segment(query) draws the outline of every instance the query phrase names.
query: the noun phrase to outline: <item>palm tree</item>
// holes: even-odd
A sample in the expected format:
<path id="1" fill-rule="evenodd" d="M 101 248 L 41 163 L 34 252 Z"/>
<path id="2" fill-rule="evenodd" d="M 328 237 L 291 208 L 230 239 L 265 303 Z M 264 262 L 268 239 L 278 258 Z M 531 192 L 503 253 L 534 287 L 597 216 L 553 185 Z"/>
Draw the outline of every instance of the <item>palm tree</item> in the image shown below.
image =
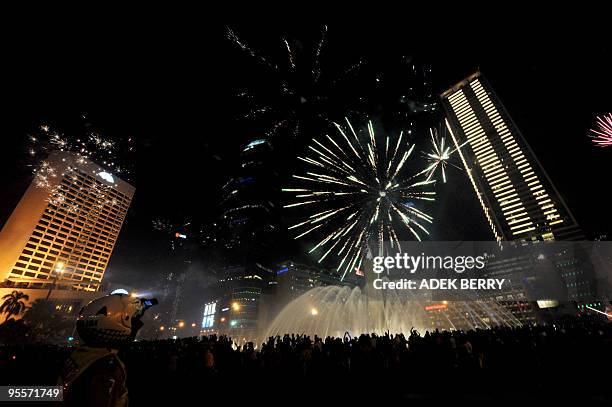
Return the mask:
<path id="1" fill-rule="evenodd" d="M 27 307 L 25 301 L 29 301 L 29 296 L 21 292 L 15 290 L 11 293 L 5 295 L 1 298 L 5 301 L 0 306 L 0 314 L 6 313 L 5 322 L 13 315 L 18 315 L 24 312 Z"/>

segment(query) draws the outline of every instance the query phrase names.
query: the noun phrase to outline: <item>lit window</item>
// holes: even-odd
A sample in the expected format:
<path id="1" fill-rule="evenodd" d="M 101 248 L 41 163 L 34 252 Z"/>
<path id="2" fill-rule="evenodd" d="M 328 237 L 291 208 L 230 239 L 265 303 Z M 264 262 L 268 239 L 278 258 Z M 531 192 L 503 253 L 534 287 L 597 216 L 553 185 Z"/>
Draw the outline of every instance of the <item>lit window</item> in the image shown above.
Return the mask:
<path id="1" fill-rule="evenodd" d="M 202 324 L 202 328 L 212 328 L 214 324 L 214 318 L 216 311 L 216 303 L 212 303 L 206 305 L 204 310 Z"/>

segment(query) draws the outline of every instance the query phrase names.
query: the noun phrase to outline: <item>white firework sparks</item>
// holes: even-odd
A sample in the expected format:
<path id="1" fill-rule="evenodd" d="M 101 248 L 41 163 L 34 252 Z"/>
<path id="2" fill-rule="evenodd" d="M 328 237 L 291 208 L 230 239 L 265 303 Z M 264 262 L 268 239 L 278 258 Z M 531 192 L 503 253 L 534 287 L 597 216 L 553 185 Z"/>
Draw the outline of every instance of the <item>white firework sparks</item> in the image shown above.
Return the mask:
<path id="1" fill-rule="evenodd" d="M 446 171 L 446 167 L 450 165 L 460 170 L 461 168 L 449 161 L 451 157 L 456 151 L 464 146 L 467 142 L 467 141 L 458 148 L 453 148 L 449 142 L 447 145 L 445 136 L 440 136 L 438 129 L 434 128 L 430 128 L 431 143 L 432 147 L 428 153 L 423 152 L 428 161 L 429 166 L 421 173 L 426 175 L 428 181 L 434 179 L 438 171 L 442 177 L 443 182 L 447 183 Z"/>
<path id="2" fill-rule="evenodd" d="M 28 149 L 28 154 L 33 161 L 34 184 L 37 188 L 46 189 L 49 193 L 47 201 L 52 205 L 68 213 L 83 212 L 81 206 L 73 199 L 69 199 L 61 182 L 62 178 L 74 176 L 74 169 L 70 165 L 60 163 L 52 164 L 45 159 L 53 151 L 68 151 L 76 155 L 75 161 L 82 165 L 92 160 L 116 173 L 126 173 L 118 164 L 119 147 L 116 141 L 105 138 L 98 133 L 89 131 L 84 134 L 70 137 L 53 130 L 47 125 L 41 125 L 38 134 L 29 136 L 30 145 Z M 98 208 L 116 205 L 116 201 L 108 194 L 107 187 L 96 184 L 86 189 L 82 189 L 77 193 L 82 197 L 87 195 L 87 199 L 94 201 L 94 206 Z M 128 145 L 129 152 L 134 148 Z M 132 139 L 127 139 L 128 143 L 132 143 Z"/>
<path id="3" fill-rule="evenodd" d="M 64 178 L 74 179 L 78 177 L 74 173 L 75 169 L 69 166 L 62 167 L 58 169 L 55 168 L 46 161 L 43 161 L 38 169 L 34 169 L 34 185 L 38 188 L 48 190 L 48 195 L 47 202 L 52 205 L 65 212 L 70 213 L 83 212 L 81 207 L 74 198 L 68 198 L 67 192 L 69 196 L 75 192 L 69 193 L 61 181 Z M 117 200 L 110 195 L 111 186 L 95 183 L 85 188 L 81 186 L 76 193 L 80 199 L 93 202 L 93 208 L 100 210 L 106 207 L 111 207 L 118 204 Z M 82 215 L 86 216 L 89 214 L 85 213 Z"/>
<path id="4" fill-rule="evenodd" d="M 368 122 L 367 141 L 363 143 L 349 120 L 345 118 L 346 127 L 335 124 L 338 131 L 335 138 L 327 135 L 320 141 L 315 138 L 309 148 L 309 156 L 299 157 L 308 167 L 305 175 L 293 175 L 294 179 L 300 182 L 300 187 L 282 189 L 294 195 L 294 201 L 284 208 L 303 207 L 310 209 L 307 219 L 288 228 L 296 234 L 295 239 L 316 234 L 324 236 L 310 249 L 310 253 L 319 250 L 319 263 L 332 253 L 338 257 L 340 262 L 337 268 L 345 278 L 347 272 L 359 269 L 363 258 L 375 244 L 381 256 L 387 241 L 393 250 L 400 250 L 399 226 L 417 240 L 429 234 L 427 227 L 434 219 L 417 207 L 416 201 L 435 201 L 435 192 L 430 189 L 435 180 L 418 179 L 423 171 L 409 176 L 407 164 L 416 145 L 410 144 L 402 131 L 394 142 L 387 136 L 382 144 L 378 143 L 372 122 Z"/>
<path id="5" fill-rule="evenodd" d="M 49 188 L 52 182 L 52 179 L 57 177 L 57 173 L 55 168 L 48 163 L 47 161 L 43 161 L 39 168 L 34 169 L 34 182 L 36 187 L 41 188 Z"/>
<path id="6" fill-rule="evenodd" d="M 122 173 L 124 176 L 129 175 L 129 171 L 118 163 L 122 150 L 133 151 L 132 139 L 116 141 L 105 137 L 96 132 L 88 131 L 76 135 L 68 136 L 54 130 L 49 125 L 40 125 L 38 134 L 29 136 L 29 141 L 28 154 L 34 161 L 33 167 L 38 169 L 51 151 L 68 151 L 76 155 L 78 164 L 85 164 L 91 160 L 99 164 L 116 173 Z M 120 143 L 128 145 L 120 147 Z"/>

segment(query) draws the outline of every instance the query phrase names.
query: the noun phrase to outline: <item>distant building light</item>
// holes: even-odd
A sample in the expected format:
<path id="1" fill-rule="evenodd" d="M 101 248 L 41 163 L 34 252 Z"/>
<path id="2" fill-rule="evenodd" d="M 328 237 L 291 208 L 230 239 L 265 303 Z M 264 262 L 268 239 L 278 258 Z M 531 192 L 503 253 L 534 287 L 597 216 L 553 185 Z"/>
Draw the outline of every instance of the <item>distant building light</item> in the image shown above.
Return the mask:
<path id="1" fill-rule="evenodd" d="M 175 235 L 176 238 L 179 238 L 186 239 L 187 236 L 184 234 L 182 234 L 178 232 L 176 232 Z"/>
<path id="2" fill-rule="evenodd" d="M 258 139 L 251 142 L 245 147 L 243 151 L 247 151 L 253 148 L 258 145 L 260 145 L 266 143 L 266 140 L 264 139 Z"/>
<path id="3" fill-rule="evenodd" d="M 205 308 L 203 313 L 202 328 L 212 328 L 214 325 L 215 316 L 216 312 L 216 307 L 217 303 L 213 302 L 205 305 Z"/>
<path id="4" fill-rule="evenodd" d="M 97 175 L 104 180 L 110 183 L 114 183 L 114 179 L 112 175 L 110 173 L 106 172 L 101 172 L 97 174 Z"/>
<path id="5" fill-rule="evenodd" d="M 425 310 L 428 311 L 438 310 L 445 309 L 448 307 L 447 303 L 438 303 L 440 304 L 435 304 L 429 305 L 425 307 Z"/>
<path id="6" fill-rule="evenodd" d="M 536 300 L 537 304 L 540 309 L 549 308 L 553 308 L 558 306 L 559 304 L 559 302 L 555 300 Z"/>
<path id="7" fill-rule="evenodd" d="M 289 270 L 288 267 L 285 267 L 277 271 L 277 275 L 280 275 L 288 271 Z"/>

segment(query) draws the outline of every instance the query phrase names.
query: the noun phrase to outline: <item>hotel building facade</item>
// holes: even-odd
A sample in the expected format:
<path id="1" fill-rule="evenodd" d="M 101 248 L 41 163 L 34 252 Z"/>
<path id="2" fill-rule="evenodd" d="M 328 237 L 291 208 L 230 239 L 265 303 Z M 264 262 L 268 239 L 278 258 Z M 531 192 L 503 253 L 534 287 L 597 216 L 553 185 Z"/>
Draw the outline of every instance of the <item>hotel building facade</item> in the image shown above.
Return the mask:
<path id="1" fill-rule="evenodd" d="M 5 287 L 16 287 L 26 289 L 41 289 L 61 288 L 94 292 L 98 290 L 135 191 L 134 187 L 94 163 L 70 152 L 53 152 L 35 175 L 34 180 L 25 193 L 0 233 L 0 283 Z"/>

